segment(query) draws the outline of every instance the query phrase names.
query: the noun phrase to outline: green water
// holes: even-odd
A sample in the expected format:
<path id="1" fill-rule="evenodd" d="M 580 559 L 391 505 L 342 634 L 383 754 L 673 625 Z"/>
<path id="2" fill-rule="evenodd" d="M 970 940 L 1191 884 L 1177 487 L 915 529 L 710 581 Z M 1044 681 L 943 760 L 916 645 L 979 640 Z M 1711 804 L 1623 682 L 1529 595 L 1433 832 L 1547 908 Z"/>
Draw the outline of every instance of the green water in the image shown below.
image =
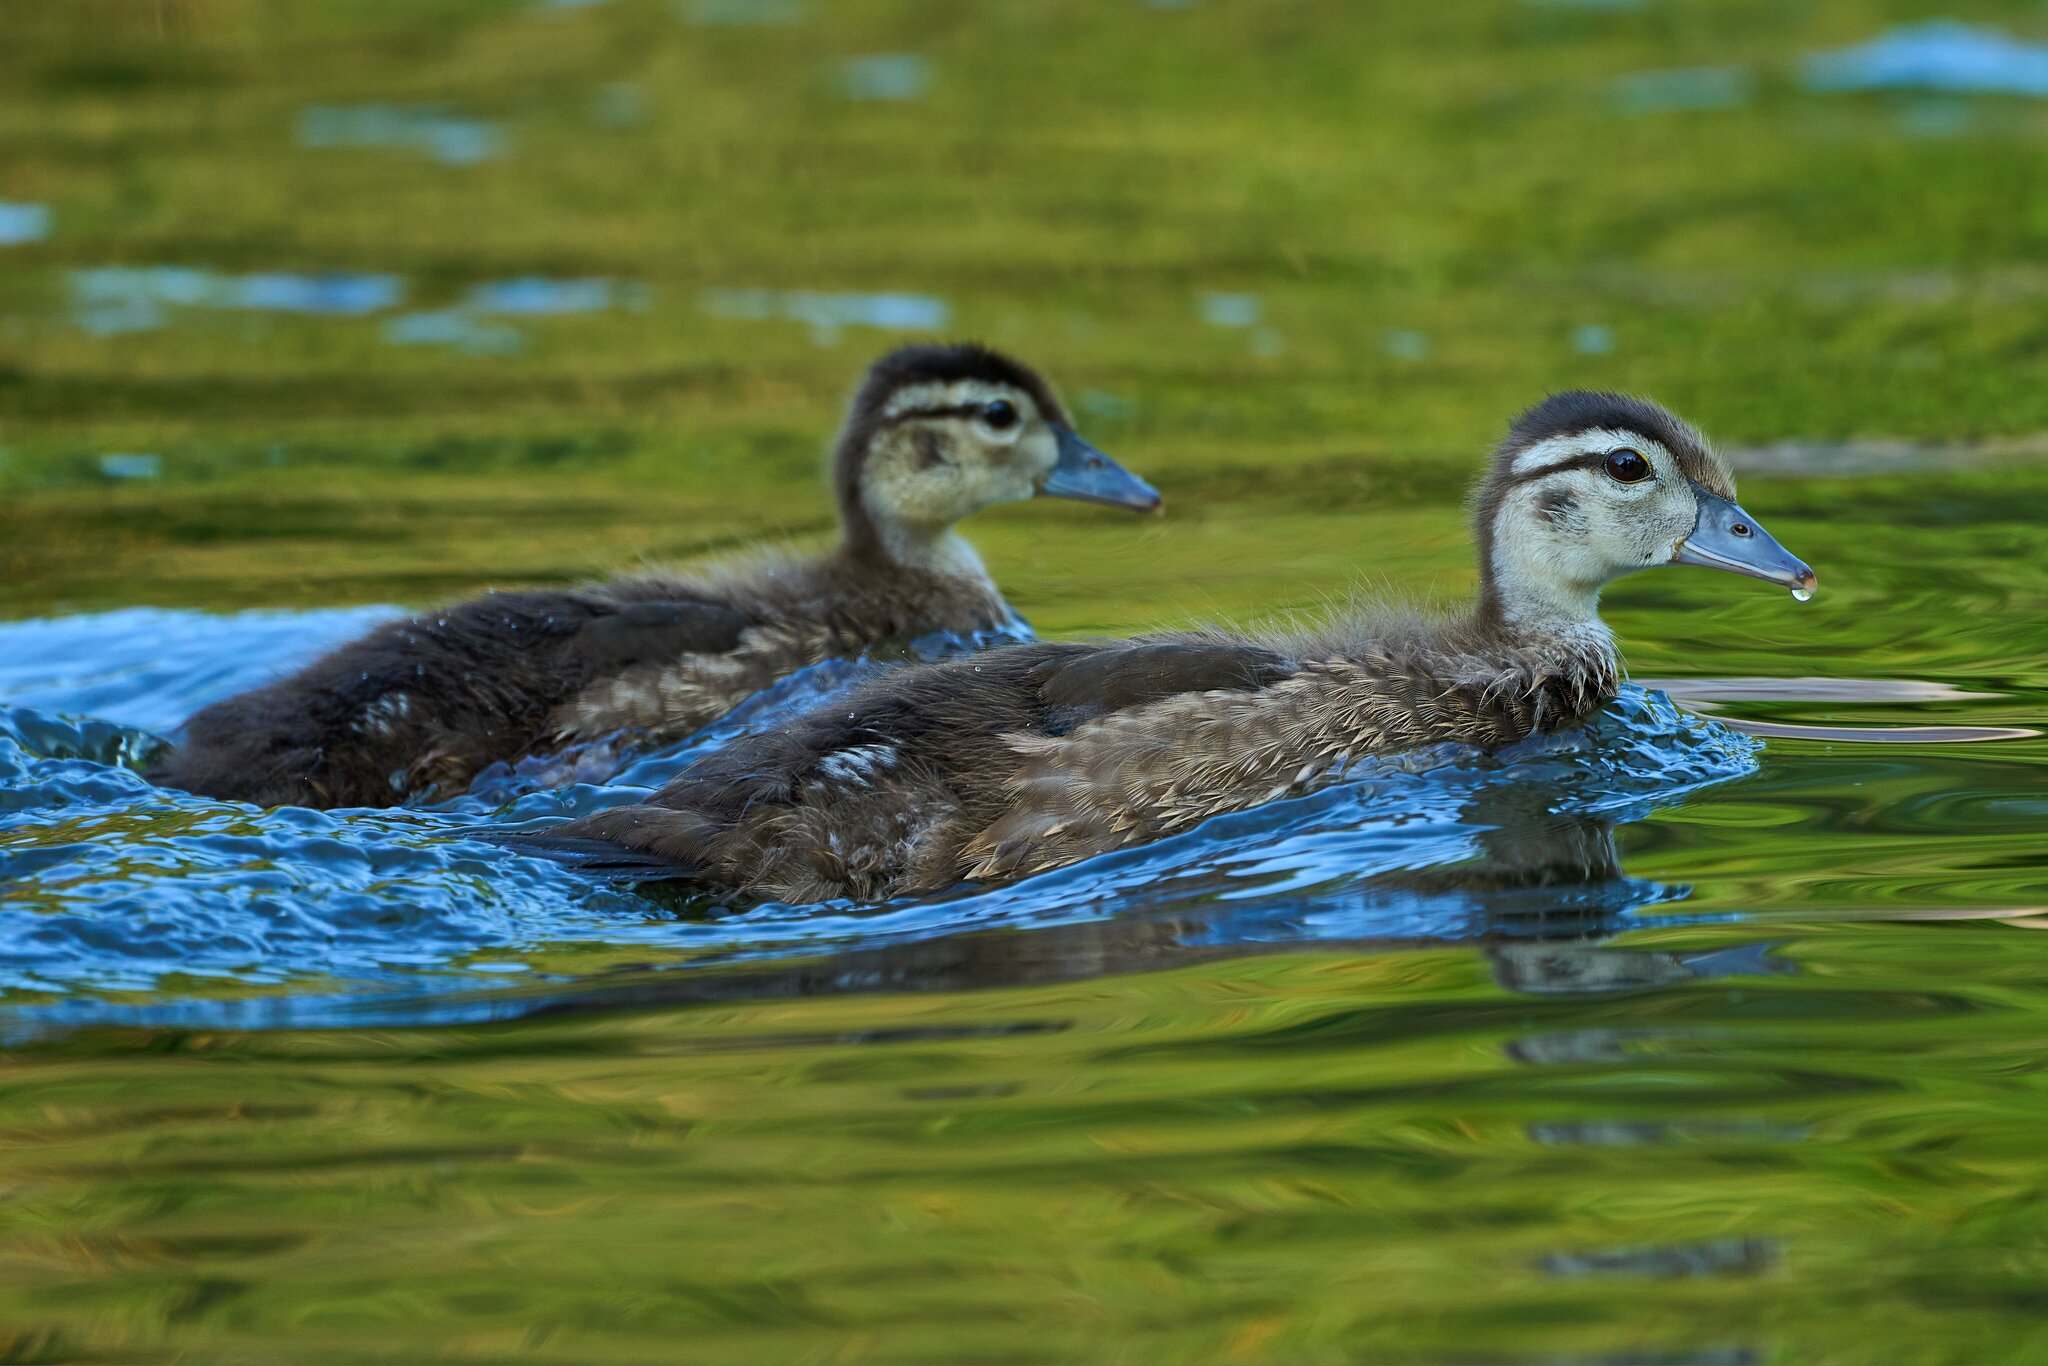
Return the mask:
<path id="1" fill-rule="evenodd" d="M 1879 0 L 1354 6 L 1323 0 L 809 5 L 656 3 L 0 4 L 0 201 L 48 205 L 49 232 L 0 251 L 0 610 L 17 623 L 104 608 L 411 603 L 826 528 L 816 455 L 861 364 L 912 331 L 743 316 L 715 290 L 903 293 L 945 302 L 948 328 L 1012 347 L 1054 372 L 1088 436 L 1165 490 L 1169 516 L 1141 523 L 1082 508 L 1006 508 L 968 528 L 1021 611 L 1055 636 L 1311 609 L 1352 589 L 1454 595 L 1471 583 L 1460 490 L 1507 413 L 1552 386 L 1621 385 L 1665 397 L 1736 450 L 1745 505 L 1821 575 L 1815 602 L 1694 570 L 1631 579 L 1608 602 L 1632 670 L 1713 717 L 1774 727 L 1756 774 L 1614 820 L 1620 874 L 1664 890 L 1614 917 L 1542 916 L 1357 938 L 1325 925 L 1228 934 L 1232 884 L 1130 914 L 717 965 L 659 941 L 669 905 L 620 912 L 620 939 L 526 946 L 489 1023 L 296 1029 L 90 1027 L 17 1036 L 0 1053 L 0 1360 L 1963 1361 L 2048 1360 L 2048 839 L 2048 489 L 2039 106 L 2021 99 L 1818 95 L 1798 86 L 1798 60 L 1934 12 Z M 202 303 L 108 304 L 75 271 L 395 274 L 402 303 L 329 315 Z M 497 129 L 497 154 L 455 165 L 414 148 L 303 146 L 307 108 L 428 107 Z M 458 310 L 478 285 L 533 276 L 645 287 L 583 313 L 477 315 L 467 344 L 390 341 L 398 317 Z M 1626 114 L 1609 85 L 1632 72 L 1734 65 L 1754 80 L 1734 107 Z M 179 980 L 77 995 L 92 1005 L 314 992 L 327 983 Z M 928 85 L 906 101 L 850 99 L 844 57 L 923 55 Z M 146 852 L 181 817 L 135 813 L 94 829 Z M 1970 2 L 1947 12 L 2039 37 L 2034 7 Z M 1461 888 L 1484 868 L 1416 869 L 1418 886 Z"/>
<path id="2" fill-rule="evenodd" d="M 1619 827 L 1621 872 L 1691 893 L 1642 913 L 1700 923 L 1503 925 L 1498 937 L 1216 942 L 1204 926 L 1230 896 L 1076 925 L 975 934 L 744 968 L 657 971 L 571 945 L 531 961 L 589 975 L 544 1013 L 496 1025 L 261 1032 L 93 1029 L 0 1052 L 0 1317 L 17 1358 L 737 1360 L 2030 1360 L 2048 1353 L 2048 1171 L 2040 1161 L 2048 1016 L 2041 739 L 1896 743 L 1772 738 L 1760 772 Z M 1934 681 L 1975 697 L 1919 702 L 1718 702 L 1722 715 L 1883 735 L 1910 724 L 2018 729 L 2040 718 L 2043 677 L 2027 653 L 2048 588 L 2039 474 L 2014 470 L 1983 495 L 1945 478 L 1868 491 L 1777 480 L 1747 498 L 1820 567 L 1827 592 L 1802 609 L 1767 589 L 1678 573 L 1625 586 L 1613 613 L 1643 671 Z M 1944 507 L 2012 555 L 1945 547 L 1934 524 Z M 1908 504 L 1927 524 L 1898 532 L 1911 557 L 1877 551 Z"/>
<path id="3" fill-rule="evenodd" d="M 1375 950 L 1275 956 L 1016 990 L 672 1009 L 423 1033 L 118 1038 L 10 1059 L 8 1301 L 20 1356 L 154 1355 L 173 1347 L 231 1359 L 1305 1359 L 2032 1360 L 2041 1353 L 2040 970 L 2022 965 L 2003 926 L 1798 925 L 1635 938 L 1623 946 L 1550 950 L 1603 987 L 1525 995 L 1487 951 Z"/>

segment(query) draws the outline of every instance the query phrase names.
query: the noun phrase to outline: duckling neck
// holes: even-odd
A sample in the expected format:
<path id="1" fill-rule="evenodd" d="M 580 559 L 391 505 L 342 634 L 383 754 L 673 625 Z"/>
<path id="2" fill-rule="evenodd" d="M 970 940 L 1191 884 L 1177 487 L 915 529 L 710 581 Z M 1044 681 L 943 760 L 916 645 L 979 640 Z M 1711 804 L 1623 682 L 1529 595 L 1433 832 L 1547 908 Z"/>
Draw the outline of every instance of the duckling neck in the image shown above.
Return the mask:
<path id="1" fill-rule="evenodd" d="M 1530 636 L 1598 636 L 1612 638 L 1598 611 L 1603 581 L 1573 582 L 1559 576 L 1554 565 L 1527 563 L 1496 543 L 1484 569 L 1477 616 L 1482 623 Z"/>
<path id="2" fill-rule="evenodd" d="M 930 529 L 902 523 L 885 523 L 875 526 L 876 538 L 883 560 L 892 567 L 920 572 L 951 580 L 987 586 L 993 591 L 993 584 L 979 555 L 965 539 L 949 527 Z"/>

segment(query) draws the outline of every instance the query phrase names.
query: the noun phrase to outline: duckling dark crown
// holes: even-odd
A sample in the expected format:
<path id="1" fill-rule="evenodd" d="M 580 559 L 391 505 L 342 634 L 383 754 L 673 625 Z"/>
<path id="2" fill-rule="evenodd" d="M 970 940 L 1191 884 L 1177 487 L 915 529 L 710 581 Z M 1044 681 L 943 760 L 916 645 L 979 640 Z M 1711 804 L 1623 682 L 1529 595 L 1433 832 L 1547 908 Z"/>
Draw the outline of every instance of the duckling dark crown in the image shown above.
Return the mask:
<path id="1" fill-rule="evenodd" d="M 974 342 L 909 345 L 885 355 L 871 367 L 853 401 L 854 416 L 880 416 L 893 394 L 908 387 L 927 384 L 945 384 L 973 380 L 1009 386 L 1027 393 L 1049 420 L 1066 422 L 1066 415 L 1044 379 L 1028 365 Z"/>
<path id="2" fill-rule="evenodd" d="M 1600 429 L 1638 433 L 1668 450 L 1684 476 L 1722 496 L 1733 497 L 1731 473 L 1696 429 L 1655 402 L 1632 395 L 1603 391 L 1568 391 L 1549 396 L 1514 419 L 1496 454 L 1488 482 L 1511 480 L 1515 457 L 1547 440 Z"/>

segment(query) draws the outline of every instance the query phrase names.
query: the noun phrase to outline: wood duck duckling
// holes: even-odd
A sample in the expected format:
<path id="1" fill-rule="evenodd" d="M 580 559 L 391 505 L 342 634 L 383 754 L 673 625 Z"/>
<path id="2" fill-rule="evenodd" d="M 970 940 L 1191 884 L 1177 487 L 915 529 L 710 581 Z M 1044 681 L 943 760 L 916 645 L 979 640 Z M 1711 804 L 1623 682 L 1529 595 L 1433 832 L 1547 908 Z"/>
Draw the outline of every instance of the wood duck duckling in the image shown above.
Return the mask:
<path id="1" fill-rule="evenodd" d="M 859 387 L 836 447 L 831 476 L 842 528 L 839 546 L 824 555 L 764 554 L 716 573 L 630 577 L 592 589 L 498 592 L 379 628 L 281 680 L 196 713 L 160 784 L 267 805 L 389 806 L 416 794 L 453 795 L 487 765 L 630 729 L 658 738 L 692 732 L 783 675 L 822 660 L 941 632 L 961 635 L 1017 626 L 1013 613 L 955 523 L 981 509 L 1041 494 L 1149 511 L 1161 505 L 1157 491 L 1081 439 L 1047 381 L 1022 363 L 977 345 L 907 346 L 880 359 Z"/>
<path id="2" fill-rule="evenodd" d="M 1465 614 L 1439 619 L 1357 611 L 1317 631 L 1258 639 L 1195 633 L 1112 643 L 1031 643 L 893 673 L 779 731 L 738 741 L 696 763 L 647 800 L 502 842 L 610 877 L 691 879 L 718 891 L 788 901 L 926 894 L 962 881 L 1020 877 L 1186 829 L 1207 817 L 1300 793 L 1339 774 L 1358 756 L 1451 741 L 1491 748 L 1578 723 L 1614 697 L 1621 674 L 1614 641 L 1597 612 L 1602 586 L 1635 570 L 1666 564 L 1705 564 L 1811 592 L 1815 577 L 1735 503 L 1732 476 L 1693 428 L 1651 402 L 1615 394 L 1576 392 L 1554 396 L 1514 420 L 1476 494 L 1479 598 Z"/>

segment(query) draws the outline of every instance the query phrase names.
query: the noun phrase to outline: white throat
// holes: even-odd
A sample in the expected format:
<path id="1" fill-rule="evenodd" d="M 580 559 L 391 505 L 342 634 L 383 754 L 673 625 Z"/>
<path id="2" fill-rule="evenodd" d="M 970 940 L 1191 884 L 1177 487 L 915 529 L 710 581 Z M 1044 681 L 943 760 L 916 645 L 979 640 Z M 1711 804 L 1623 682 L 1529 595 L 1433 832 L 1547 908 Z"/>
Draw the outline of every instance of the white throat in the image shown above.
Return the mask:
<path id="1" fill-rule="evenodd" d="M 877 533 L 892 563 L 947 578 L 984 583 L 991 582 L 984 564 L 972 545 L 949 527 L 933 531 L 896 522 L 878 524 Z"/>
<path id="2" fill-rule="evenodd" d="M 1503 528 L 1497 525 L 1492 547 L 1491 566 L 1494 593 L 1504 621 L 1521 630 L 1550 634 L 1609 633 L 1597 610 L 1605 577 L 1573 572 L 1556 545 L 1532 544 L 1499 534 Z"/>

